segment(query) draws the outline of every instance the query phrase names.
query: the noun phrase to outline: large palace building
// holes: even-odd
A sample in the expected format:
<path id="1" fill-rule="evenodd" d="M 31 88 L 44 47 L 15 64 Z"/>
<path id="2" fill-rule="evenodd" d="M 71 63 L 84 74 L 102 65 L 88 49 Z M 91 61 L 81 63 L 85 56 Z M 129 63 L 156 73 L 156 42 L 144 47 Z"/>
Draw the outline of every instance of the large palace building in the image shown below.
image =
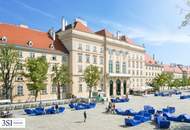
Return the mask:
<path id="1" fill-rule="evenodd" d="M 42 91 L 38 99 L 47 100 L 56 99 L 56 86 L 53 85 L 51 78 L 52 71 L 55 65 L 68 64 L 70 68 L 69 69 L 71 75 L 72 83 L 69 85 L 62 88 L 62 98 L 65 98 L 67 94 L 72 94 L 78 97 L 88 97 L 88 87 L 85 82 L 83 73 L 86 67 L 92 64 L 98 66 L 101 73 L 101 78 L 99 84 L 95 87 L 93 91 L 104 91 L 107 97 L 118 96 L 124 96 L 130 91 L 143 91 L 147 85 L 155 76 L 163 71 L 163 66 L 157 63 L 154 58 L 150 57 L 145 51 L 145 48 L 135 43 L 125 35 L 118 34 L 114 35 L 106 29 L 94 32 L 88 27 L 86 22 L 80 19 L 76 19 L 73 23 L 67 25 L 66 21 L 62 18 L 62 25 L 60 30 L 55 33 L 52 29 L 48 32 L 43 32 L 29 28 L 23 25 L 15 26 L 17 25 L 0 24 L 0 45 L 9 44 L 14 44 L 19 51 L 20 59 L 24 63 L 28 57 L 32 57 L 45 56 L 49 64 L 47 84 L 47 88 Z M 14 89 L 13 93 L 15 102 L 33 101 L 34 99 L 33 92 L 28 90 L 26 85 L 27 81 L 24 77 L 16 77 L 14 84 Z M 0 97 L 3 91 L 1 88 Z"/>

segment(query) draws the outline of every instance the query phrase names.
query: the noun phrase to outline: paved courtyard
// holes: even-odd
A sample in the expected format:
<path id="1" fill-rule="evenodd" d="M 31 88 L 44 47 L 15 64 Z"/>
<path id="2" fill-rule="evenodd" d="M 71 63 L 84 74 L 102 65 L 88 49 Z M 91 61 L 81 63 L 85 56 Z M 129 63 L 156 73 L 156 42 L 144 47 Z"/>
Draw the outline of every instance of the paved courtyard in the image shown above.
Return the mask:
<path id="1" fill-rule="evenodd" d="M 86 123 L 83 123 L 83 110 L 79 111 L 75 111 L 70 109 L 67 105 L 65 105 L 66 109 L 66 111 L 62 114 L 53 115 L 37 116 L 26 116 L 22 110 L 16 111 L 14 113 L 16 118 L 17 117 L 21 117 L 26 118 L 26 129 L 29 130 L 152 130 L 156 129 L 154 124 L 150 121 L 139 125 L 140 126 L 130 127 L 123 127 L 124 121 L 125 116 L 123 116 L 108 114 L 103 113 L 107 104 L 106 102 L 103 106 L 103 104 L 98 104 L 96 108 L 91 110 L 87 110 L 87 114 L 88 118 Z M 155 97 L 152 95 L 145 97 L 132 96 L 130 97 L 130 101 L 128 103 L 116 104 L 116 108 L 131 108 L 137 111 L 142 110 L 144 105 L 151 105 L 157 109 L 161 109 L 161 108 L 169 106 L 173 106 L 176 107 L 176 115 L 184 113 L 190 114 L 190 99 L 182 100 L 179 99 L 179 96 L 165 97 Z M 190 123 L 177 123 L 171 122 L 170 130 L 190 130 Z"/>

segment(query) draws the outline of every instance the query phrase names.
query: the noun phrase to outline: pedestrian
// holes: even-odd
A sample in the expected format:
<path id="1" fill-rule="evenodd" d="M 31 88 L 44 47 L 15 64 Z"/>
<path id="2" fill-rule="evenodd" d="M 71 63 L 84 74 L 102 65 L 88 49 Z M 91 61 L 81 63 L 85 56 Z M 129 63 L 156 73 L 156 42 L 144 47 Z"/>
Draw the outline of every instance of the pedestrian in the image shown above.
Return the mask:
<path id="1" fill-rule="evenodd" d="M 59 111 L 59 107 L 57 103 L 55 106 L 56 113 L 60 112 Z"/>
<path id="2" fill-rule="evenodd" d="M 87 116 L 87 114 L 85 110 L 83 114 L 84 114 L 84 122 L 86 122 Z"/>

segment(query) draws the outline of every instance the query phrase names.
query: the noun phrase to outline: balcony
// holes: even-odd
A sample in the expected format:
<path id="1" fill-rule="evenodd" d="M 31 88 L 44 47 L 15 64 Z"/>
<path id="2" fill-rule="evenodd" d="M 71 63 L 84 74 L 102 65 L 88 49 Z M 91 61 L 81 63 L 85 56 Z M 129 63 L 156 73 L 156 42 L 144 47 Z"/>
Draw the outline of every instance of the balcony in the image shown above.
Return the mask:
<path id="1" fill-rule="evenodd" d="M 107 73 L 108 77 L 131 77 L 131 75 L 130 74 L 118 73 L 108 73 L 108 75 Z"/>

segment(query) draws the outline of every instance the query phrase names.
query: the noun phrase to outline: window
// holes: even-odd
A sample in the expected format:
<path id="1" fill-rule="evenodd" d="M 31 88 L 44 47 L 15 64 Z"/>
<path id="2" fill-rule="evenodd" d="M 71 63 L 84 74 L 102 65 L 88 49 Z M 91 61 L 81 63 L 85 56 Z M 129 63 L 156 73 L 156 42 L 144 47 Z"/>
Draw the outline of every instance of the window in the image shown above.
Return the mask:
<path id="1" fill-rule="evenodd" d="M 93 46 L 93 52 L 94 52 L 98 51 L 96 50 L 96 46 Z"/>
<path id="2" fill-rule="evenodd" d="M 120 73 L 120 64 L 117 60 L 116 65 L 116 73 Z"/>
<path id="3" fill-rule="evenodd" d="M 33 42 L 32 41 L 28 41 L 28 43 L 27 43 L 29 47 L 32 47 L 33 46 Z"/>
<path id="4" fill-rule="evenodd" d="M 56 61 L 56 56 L 54 54 L 52 57 L 53 62 L 54 61 Z"/>
<path id="5" fill-rule="evenodd" d="M 78 45 L 78 49 L 81 50 L 82 50 L 82 44 L 79 43 Z"/>
<path id="6" fill-rule="evenodd" d="M 42 58 L 43 56 L 46 60 L 46 54 L 42 53 Z"/>
<path id="7" fill-rule="evenodd" d="M 81 63 L 82 61 L 82 54 L 78 54 L 78 62 Z"/>
<path id="8" fill-rule="evenodd" d="M 97 57 L 95 56 L 93 56 L 93 63 L 96 64 L 97 62 Z"/>
<path id="9" fill-rule="evenodd" d="M 52 93 L 56 93 L 57 89 L 56 90 L 56 86 L 52 86 L 51 89 L 52 87 Z"/>
<path id="10" fill-rule="evenodd" d="M 130 74 L 130 70 L 128 70 L 128 74 Z"/>
<path id="11" fill-rule="evenodd" d="M 140 68 L 142 68 L 142 62 L 140 62 Z"/>
<path id="12" fill-rule="evenodd" d="M 79 83 L 83 82 L 83 77 L 79 77 Z"/>
<path id="13" fill-rule="evenodd" d="M 42 96 L 43 95 L 47 94 L 47 87 L 46 87 L 42 90 L 41 91 Z"/>
<path id="14" fill-rule="evenodd" d="M 30 52 L 30 58 L 35 58 L 35 53 L 34 52 Z"/>
<path id="15" fill-rule="evenodd" d="M 132 62 L 128 61 L 128 67 L 131 67 L 131 63 Z"/>
<path id="16" fill-rule="evenodd" d="M 122 69 L 123 73 L 126 73 L 126 63 L 124 61 L 123 64 Z"/>
<path id="17" fill-rule="evenodd" d="M 22 51 L 20 51 L 18 52 L 19 58 L 23 58 Z"/>
<path id="18" fill-rule="evenodd" d="M 30 90 L 30 95 L 35 95 L 35 90 Z"/>
<path id="19" fill-rule="evenodd" d="M 86 51 L 90 51 L 90 46 L 88 45 L 86 45 Z"/>
<path id="20" fill-rule="evenodd" d="M 133 60 L 132 63 L 132 67 L 135 68 L 135 64 Z"/>
<path id="21" fill-rule="evenodd" d="M 90 63 L 90 55 L 87 54 L 86 57 L 86 63 Z"/>
<path id="22" fill-rule="evenodd" d="M 23 81 L 23 77 L 19 76 L 18 78 L 17 76 L 17 81 Z"/>
<path id="23" fill-rule="evenodd" d="M 68 56 L 64 55 L 62 57 L 62 62 L 66 62 L 67 61 L 67 57 Z"/>
<path id="24" fill-rule="evenodd" d="M 113 64 L 112 60 L 109 60 L 109 73 L 113 73 Z"/>
<path id="25" fill-rule="evenodd" d="M 55 71 L 56 69 L 56 64 L 52 64 L 52 71 Z"/>
<path id="26" fill-rule="evenodd" d="M 100 48 L 100 53 L 103 53 L 103 48 Z"/>
<path id="27" fill-rule="evenodd" d="M 78 65 L 78 71 L 80 74 L 83 70 L 82 69 L 82 65 Z"/>
<path id="28" fill-rule="evenodd" d="M 104 61 L 102 56 L 100 56 L 100 64 L 102 65 Z"/>
<path id="29" fill-rule="evenodd" d="M 140 67 L 139 66 L 139 63 L 137 61 L 136 63 L 136 68 Z"/>
<path id="30" fill-rule="evenodd" d="M 82 84 L 79 84 L 79 92 L 82 92 Z"/>
<path id="31" fill-rule="evenodd" d="M 19 70 L 23 70 L 23 66 L 20 62 L 18 65 L 17 63 L 17 69 Z"/>
<path id="32" fill-rule="evenodd" d="M 17 95 L 19 96 L 23 96 L 23 87 L 24 86 L 20 85 L 18 86 L 17 87 Z"/>
<path id="33" fill-rule="evenodd" d="M 8 37 L 4 36 L 0 39 L 2 42 L 7 42 L 7 38 Z"/>

